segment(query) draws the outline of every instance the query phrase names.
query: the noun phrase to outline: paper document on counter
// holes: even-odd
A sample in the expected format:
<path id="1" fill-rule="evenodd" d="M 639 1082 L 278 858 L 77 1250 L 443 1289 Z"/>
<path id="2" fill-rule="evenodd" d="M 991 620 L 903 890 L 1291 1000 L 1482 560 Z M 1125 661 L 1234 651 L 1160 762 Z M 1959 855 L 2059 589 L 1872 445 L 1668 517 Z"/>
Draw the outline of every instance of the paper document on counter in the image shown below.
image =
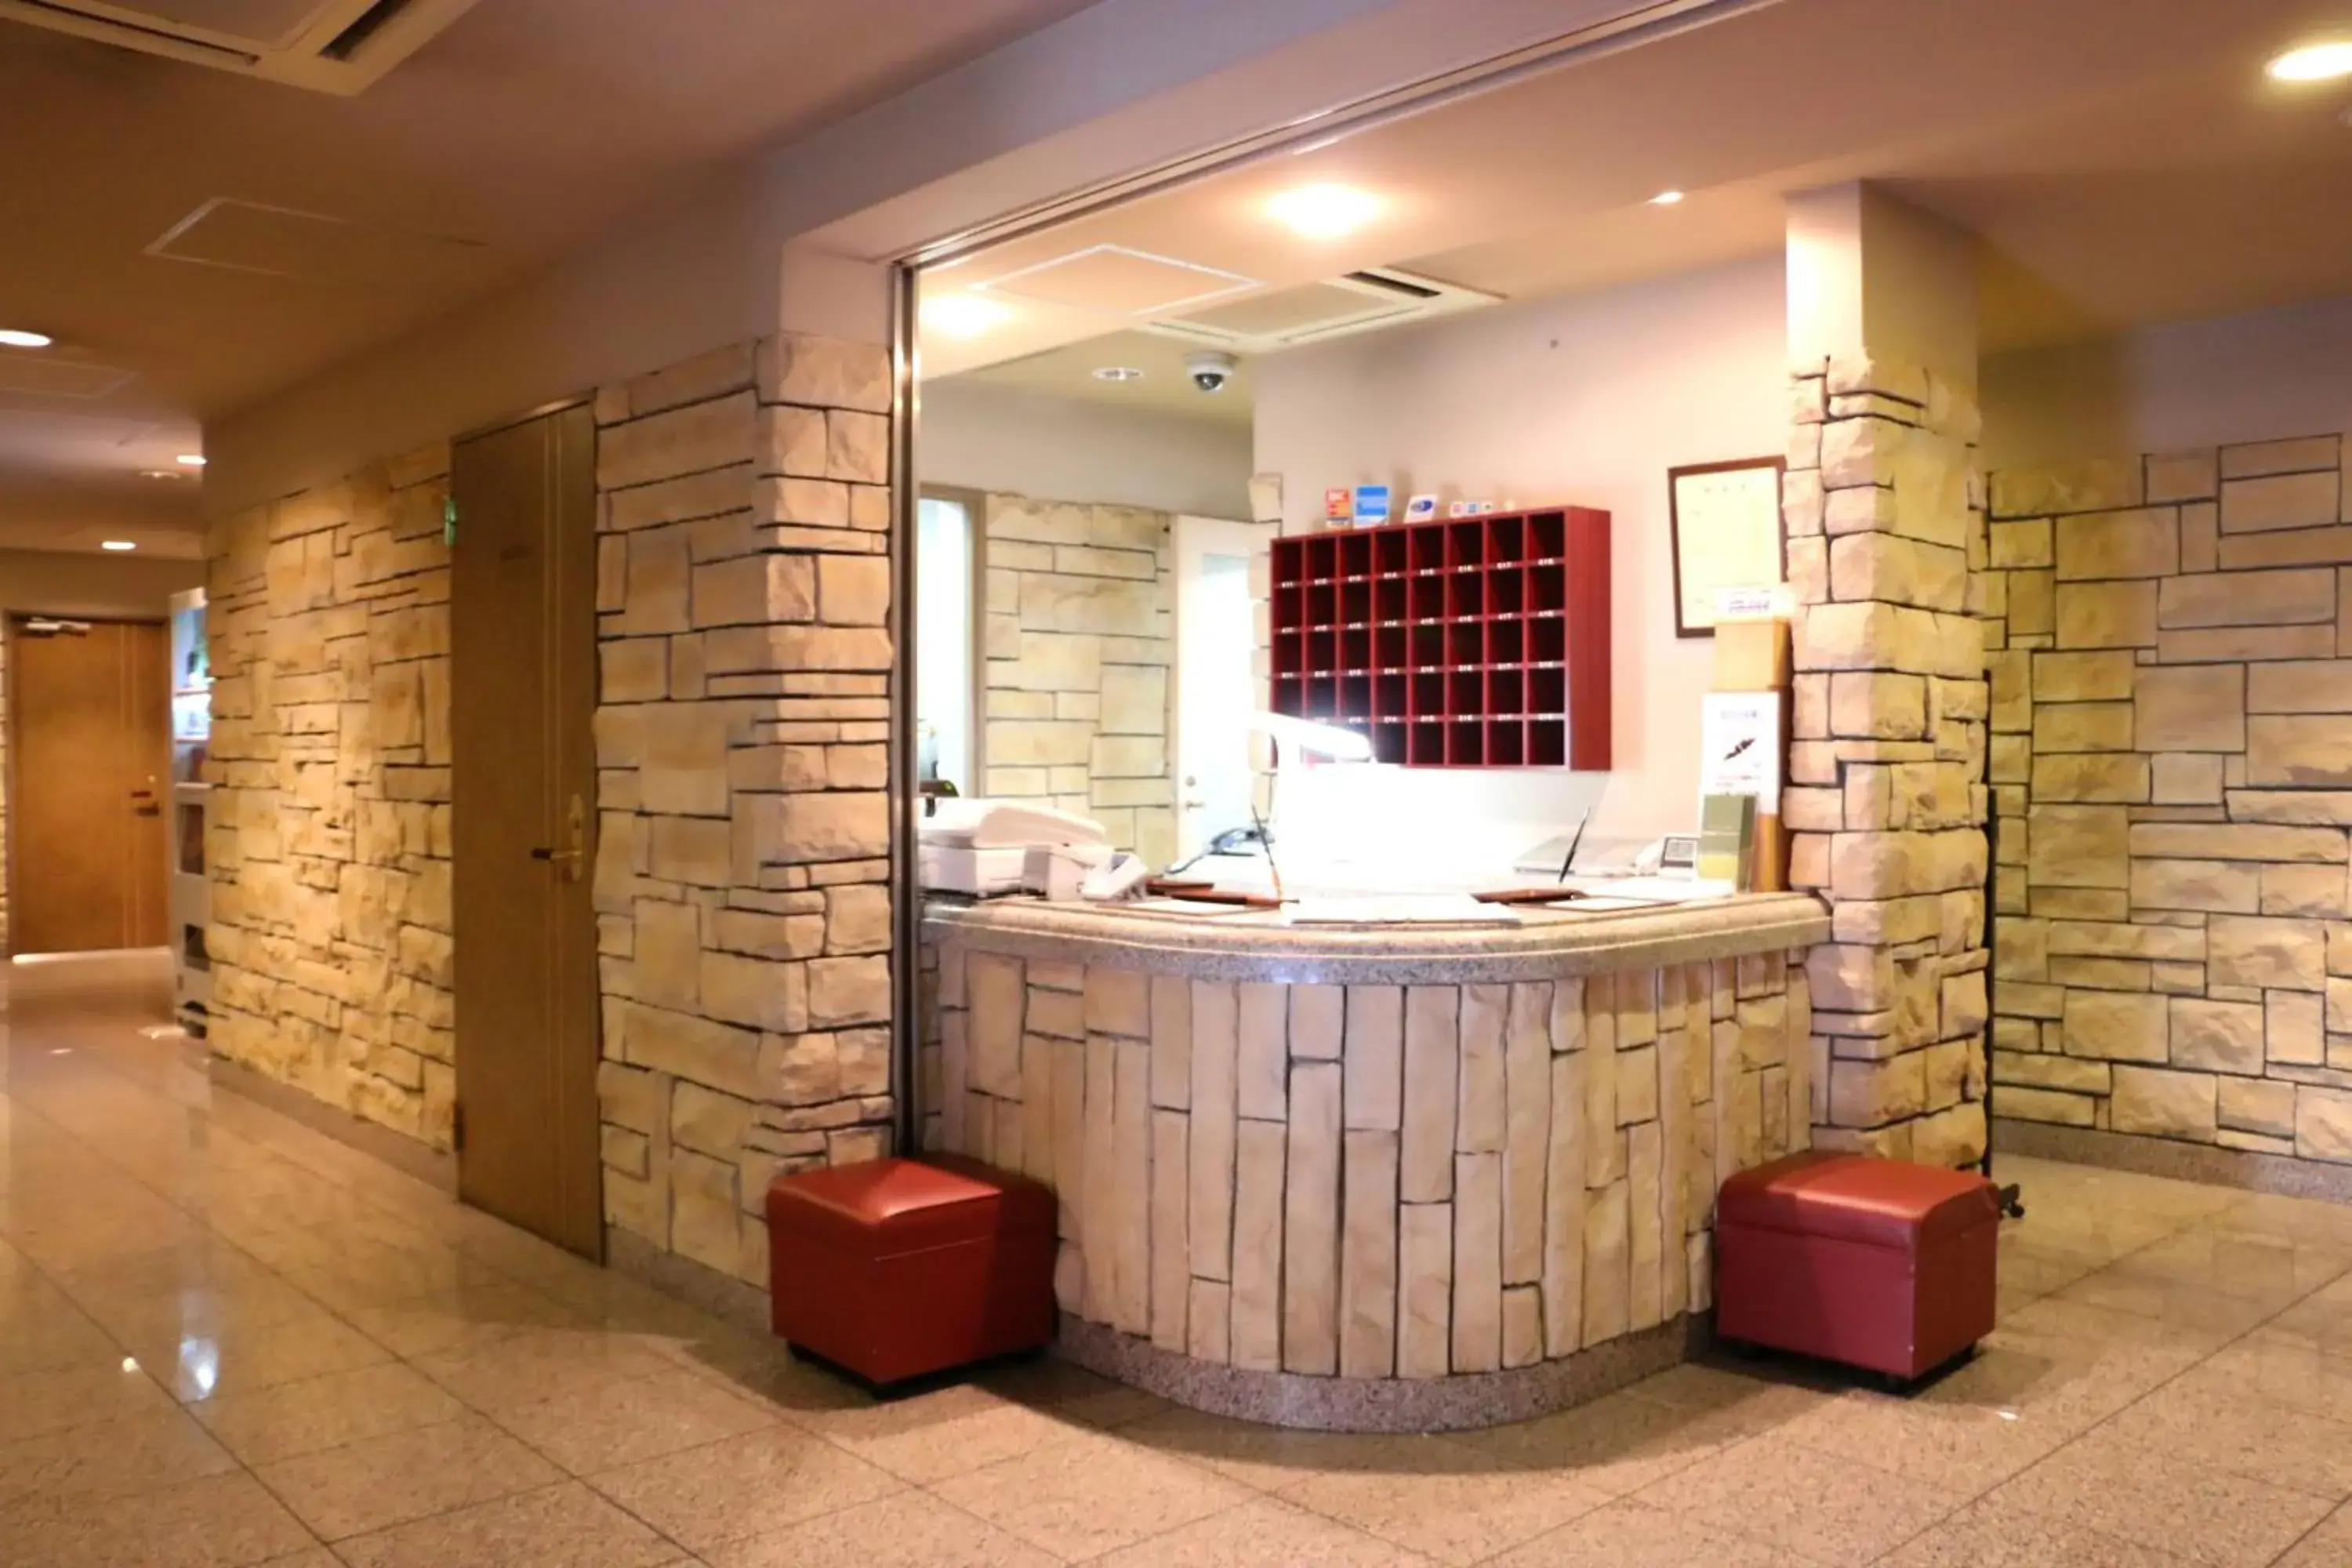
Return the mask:
<path id="1" fill-rule="evenodd" d="M 1507 927 L 1521 923 L 1518 915 L 1507 908 L 1484 904 L 1466 894 L 1403 894 L 1302 898 L 1284 909 L 1285 922 L 1292 926 L 1368 926 L 1402 924 Z"/>

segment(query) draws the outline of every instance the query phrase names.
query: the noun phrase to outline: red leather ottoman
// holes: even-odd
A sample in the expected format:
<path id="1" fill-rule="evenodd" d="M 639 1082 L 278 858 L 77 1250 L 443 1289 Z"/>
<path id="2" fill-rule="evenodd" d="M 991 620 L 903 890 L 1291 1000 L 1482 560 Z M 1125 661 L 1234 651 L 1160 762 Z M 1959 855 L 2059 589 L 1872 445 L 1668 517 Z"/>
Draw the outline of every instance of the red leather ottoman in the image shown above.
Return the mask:
<path id="1" fill-rule="evenodd" d="M 1848 1154 L 1814 1152 L 1791 1155 L 1733 1176 L 1720 1189 L 1715 1245 L 1717 1263 L 1717 1331 L 1723 1338 L 1845 1363 L 1906 1383 L 1964 1352 L 1994 1327 L 1999 1204 L 1994 1185 L 1978 1174 Z"/>
<path id="2" fill-rule="evenodd" d="M 1034 1182 L 949 1155 L 919 1161 L 889 1158 L 779 1177 L 768 1192 L 772 1328 L 793 1345 L 881 1385 L 1042 1345 L 1054 1337 L 1056 1203 L 1050 1190 Z"/>

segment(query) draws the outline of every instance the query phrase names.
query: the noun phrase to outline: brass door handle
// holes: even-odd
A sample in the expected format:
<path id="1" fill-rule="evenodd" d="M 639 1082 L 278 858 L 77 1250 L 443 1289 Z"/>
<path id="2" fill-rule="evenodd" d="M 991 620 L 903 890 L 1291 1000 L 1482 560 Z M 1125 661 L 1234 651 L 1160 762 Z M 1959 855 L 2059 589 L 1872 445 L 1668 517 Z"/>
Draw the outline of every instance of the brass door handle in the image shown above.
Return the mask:
<path id="1" fill-rule="evenodd" d="M 576 794 L 572 797 L 567 816 L 569 847 L 560 849 L 550 847 L 537 847 L 529 851 L 533 859 L 555 864 L 562 867 L 565 881 L 580 880 L 587 854 L 586 835 L 586 812 L 583 798 Z"/>

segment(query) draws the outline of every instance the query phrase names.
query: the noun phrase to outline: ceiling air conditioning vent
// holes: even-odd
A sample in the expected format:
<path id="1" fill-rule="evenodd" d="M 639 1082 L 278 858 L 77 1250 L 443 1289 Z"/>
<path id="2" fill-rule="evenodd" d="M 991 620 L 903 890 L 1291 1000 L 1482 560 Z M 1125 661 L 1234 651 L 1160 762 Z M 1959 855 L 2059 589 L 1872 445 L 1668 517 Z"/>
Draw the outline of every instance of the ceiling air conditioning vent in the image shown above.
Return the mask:
<path id="1" fill-rule="evenodd" d="M 146 54 L 345 97 L 361 92 L 462 16 L 477 0 L 0 0 L 0 17 Z"/>
<path id="2" fill-rule="evenodd" d="M 1163 336 L 1252 353 L 1274 352 L 1327 339 L 1471 310 L 1498 301 L 1496 296 L 1393 268 L 1360 269 L 1326 279 L 1207 304 L 1193 310 L 1154 317 L 1140 326 Z"/>

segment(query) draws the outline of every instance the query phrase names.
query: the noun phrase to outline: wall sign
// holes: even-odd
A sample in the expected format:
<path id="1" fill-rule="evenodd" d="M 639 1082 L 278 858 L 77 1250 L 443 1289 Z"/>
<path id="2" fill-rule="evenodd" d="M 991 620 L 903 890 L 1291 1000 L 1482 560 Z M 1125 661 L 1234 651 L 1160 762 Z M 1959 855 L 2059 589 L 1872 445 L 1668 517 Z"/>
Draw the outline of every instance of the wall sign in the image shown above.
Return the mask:
<path id="1" fill-rule="evenodd" d="M 1780 584 L 1786 577 L 1780 505 L 1781 458 L 1765 458 L 1673 468 L 1668 475 L 1677 635 L 1684 637 L 1711 636 L 1718 617 L 1718 595 L 1725 587 Z"/>
<path id="2" fill-rule="evenodd" d="M 1758 816 L 1779 816 L 1783 744 L 1781 694 L 1778 692 L 1710 692 L 1702 699 L 1700 796 L 1747 795 L 1756 799 Z"/>

